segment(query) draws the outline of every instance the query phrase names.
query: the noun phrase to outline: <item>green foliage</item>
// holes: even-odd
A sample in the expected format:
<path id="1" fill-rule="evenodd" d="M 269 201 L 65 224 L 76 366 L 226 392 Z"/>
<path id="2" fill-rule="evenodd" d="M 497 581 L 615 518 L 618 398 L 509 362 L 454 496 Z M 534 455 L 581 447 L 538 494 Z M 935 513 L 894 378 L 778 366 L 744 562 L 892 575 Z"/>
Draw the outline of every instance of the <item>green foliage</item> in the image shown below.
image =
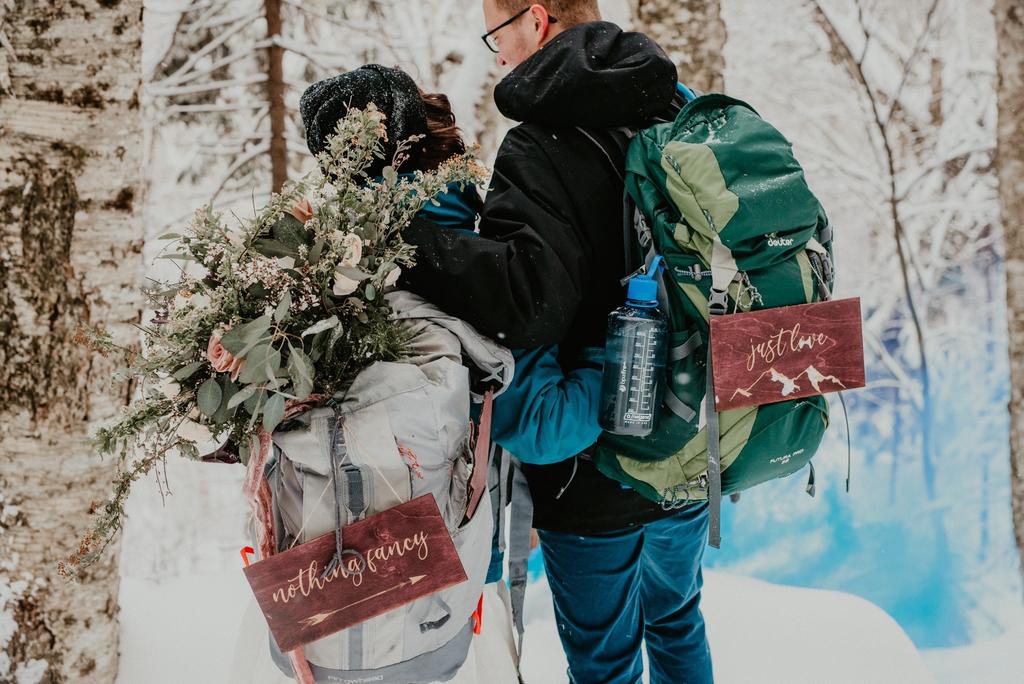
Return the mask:
<path id="1" fill-rule="evenodd" d="M 339 124 L 328 150 L 318 158 L 320 168 L 274 195 L 253 218 L 230 227 L 210 205 L 198 209 L 185 230 L 165 236 L 176 240 L 170 258 L 195 262 L 195 270 L 174 283 L 157 283 L 146 291 L 152 306 L 161 312 L 143 331 L 144 352 L 129 361 L 129 371 L 143 386 L 143 397 L 124 412 L 118 421 L 95 432 L 95 445 L 101 453 L 116 455 L 121 463 L 111 499 L 97 508 L 95 524 L 77 552 L 60 570 L 69 577 L 94 560 L 120 528 L 130 485 L 173 451 L 194 459 L 227 443 L 234 445 L 244 463 L 260 430 L 272 431 L 283 422 L 289 401 L 330 404 L 368 364 L 401 358 L 407 340 L 384 295 L 402 267 L 413 265 L 414 250 L 400 235 L 423 204 L 455 183 L 481 183 L 486 172 L 471 156 L 452 158 L 435 172 L 400 175 L 397 170 L 408 154 L 409 142 L 403 142 L 380 180 L 367 177 L 366 168 L 383 156 L 384 116 L 371 105 L 366 111 L 352 109 Z M 98 348 L 114 350 L 108 335 L 84 330 L 82 339 Z"/>

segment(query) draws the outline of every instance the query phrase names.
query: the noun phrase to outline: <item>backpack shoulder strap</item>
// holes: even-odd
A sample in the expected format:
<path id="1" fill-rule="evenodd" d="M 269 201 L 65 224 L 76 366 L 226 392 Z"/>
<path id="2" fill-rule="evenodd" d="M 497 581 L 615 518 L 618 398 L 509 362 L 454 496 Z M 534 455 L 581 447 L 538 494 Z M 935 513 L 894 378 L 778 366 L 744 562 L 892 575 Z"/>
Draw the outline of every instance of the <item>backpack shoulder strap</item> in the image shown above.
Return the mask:
<path id="1" fill-rule="evenodd" d="M 518 653 L 521 662 L 525 627 L 523 613 L 528 575 L 528 561 L 530 553 L 530 542 L 533 514 L 533 504 L 525 475 L 517 459 L 506 453 L 504 457 L 512 459 L 511 508 L 509 530 L 509 556 L 510 590 L 513 619 L 518 636 Z"/>
<path id="2" fill-rule="evenodd" d="M 624 257 L 623 283 L 648 264 L 653 256 L 652 241 L 649 227 L 630 194 L 623 188 L 623 235 Z M 630 143 L 637 133 L 638 129 L 627 128 L 607 129 L 598 132 L 576 127 L 578 131 L 601 152 L 616 177 L 625 185 L 624 167 L 626 154 Z"/>

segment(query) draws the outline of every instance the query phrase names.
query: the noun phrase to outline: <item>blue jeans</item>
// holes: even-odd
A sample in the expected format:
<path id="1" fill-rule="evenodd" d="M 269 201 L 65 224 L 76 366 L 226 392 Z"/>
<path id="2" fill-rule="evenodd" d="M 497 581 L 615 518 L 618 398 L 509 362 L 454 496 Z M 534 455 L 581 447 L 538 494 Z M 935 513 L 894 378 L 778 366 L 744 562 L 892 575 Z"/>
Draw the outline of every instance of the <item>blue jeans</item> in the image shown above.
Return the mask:
<path id="1" fill-rule="evenodd" d="M 699 604 L 702 581 L 701 564 L 708 526 L 707 504 L 696 504 L 658 521 L 610 533 L 586 536 L 538 530 L 553 601 L 558 630 L 569 665 L 568 675 L 572 684 L 638 684 L 642 677 L 641 639 L 646 641 L 650 684 L 707 684 L 713 681 L 710 654 Z"/>

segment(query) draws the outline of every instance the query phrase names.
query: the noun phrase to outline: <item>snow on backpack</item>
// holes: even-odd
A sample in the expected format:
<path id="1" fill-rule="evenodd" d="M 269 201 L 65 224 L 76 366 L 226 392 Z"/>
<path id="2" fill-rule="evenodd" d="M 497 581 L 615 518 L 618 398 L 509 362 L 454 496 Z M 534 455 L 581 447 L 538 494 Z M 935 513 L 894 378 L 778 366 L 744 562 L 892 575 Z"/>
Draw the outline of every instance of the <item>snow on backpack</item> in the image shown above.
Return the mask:
<path id="1" fill-rule="evenodd" d="M 493 525 L 490 496 L 485 494 L 488 463 L 474 463 L 469 416 L 471 403 L 484 401 L 479 391 L 487 384 L 499 394 L 510 381 L 513 365 L 511 353 L 466 325 L 404 290 L 386 295 L 409 336 L 409 356 L 400 362 L 378 362 L 361 371 L 337 407 L 312 409 L 273 434 L 274 456 L 268 467 L 277 550 L 282 551 L 427 493 L 434 495 L 469 580 L 303 646 L 315 682 L 429 682 L 449 680 L 465 660 L 473 634 L 472 616 L 477 607 L 491 555 Z M 484 488 L 475 511 L 466 521 L 471 479 L 475 469 L 479 472 L 473 483 Z M 285 675 L 294 676 L 289 660 L 269 638 L 273 658 Z M 471 390 L 471 376 L 479 380 Z"/>
<path id="2" fill-rule="evenodd" d="M 717 93 L 697 97 L 682 85 L 678 86 L 686 101 L 675 119 L 642 130 L 608 132 L 625 151 L 627 271 L 635 268 L 642 255 L 645 267 L 661 254 L 667 267 L 659 274 L 659 302 L 669 317 L 669 353 L 665 391 L 656 431 L 645 438 L 603 434 L 591 457 L 600 471 L 668 509 L 707 499 L 710 505 L 709 544 L 720 544 L 720 497 L 796 472 L 810 464 L 829 422 L 828 404 L 822 395 L 718 412 L 707 396 L 710 370 L 709 316 L 829 300 L 833 285 L 832 230 L 822 206 L 810 190 L 788 140 L 744 102 Z M 813 465 L 807 491 L 813 495 Z M 590 136 L 610 159 L 604 145 Z"/>

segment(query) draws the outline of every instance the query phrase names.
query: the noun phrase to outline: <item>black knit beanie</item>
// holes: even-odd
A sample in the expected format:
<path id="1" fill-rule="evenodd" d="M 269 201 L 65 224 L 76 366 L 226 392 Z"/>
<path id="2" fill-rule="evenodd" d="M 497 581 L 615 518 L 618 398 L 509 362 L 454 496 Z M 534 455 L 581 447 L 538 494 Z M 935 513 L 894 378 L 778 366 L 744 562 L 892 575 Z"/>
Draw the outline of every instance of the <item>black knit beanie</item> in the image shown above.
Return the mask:
<path id="1" fill-rule="evenodd" d="M 376 161 L 365 171 L 372 176 L 378 176 L 386 165 L 390 164 L 397 147 L 397 142 L 411 136 L 427 133 L 426 112 L 418 88 L 410 76 L 403 71 L 374 64 L 369 64 L 349 72 L 317 82 L 307 88 L 300 98 L 299 106 L 306 132 L 307 147 L 315 155 L 327 149 L 327 138 L 335 133 L 337 125 L 351 107 L 363 109 L 371 102 L 384 114 L 388 139 L 384 144 L 385 159 Z"/>

